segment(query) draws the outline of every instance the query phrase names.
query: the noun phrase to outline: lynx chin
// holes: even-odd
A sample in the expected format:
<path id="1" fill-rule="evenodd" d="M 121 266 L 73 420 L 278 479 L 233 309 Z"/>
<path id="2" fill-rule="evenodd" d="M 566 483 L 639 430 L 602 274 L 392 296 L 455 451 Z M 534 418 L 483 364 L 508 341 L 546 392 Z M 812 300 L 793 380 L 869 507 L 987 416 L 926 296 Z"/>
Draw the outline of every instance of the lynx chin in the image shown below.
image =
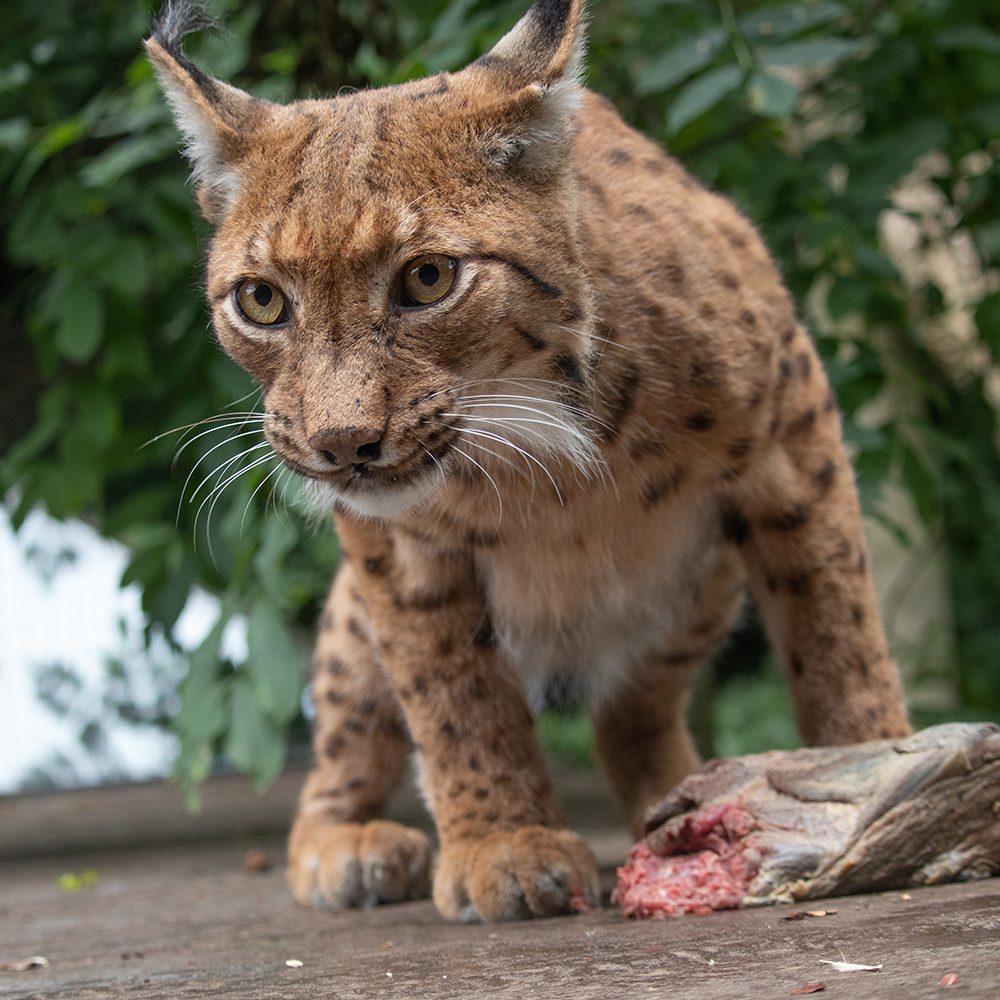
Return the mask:
<path id="1" fill-rule="evenodd" d="M 597 872 L 588 846 L 566 826 L 533 733 L 530 698 L 554 673 L 568 677 L 589 701 L 598 755 L 636 831 L 646 808 L 698 764 L 684 716 L 693 675 L 725 639 L 751 590 L 788 677 L 799 730 L 806 743 L 842 743 L 907 734 L 908 721 L 874 598 L 853 477 L 842 442 L 839 414 L 819 357 L 758 234 L 730 202 L 700 185 L 662 150 L 625 124 L 608 101 L 581 86 L 585 18 L 581 0 L 539 0 L 494 48 L 464 69 L 401 85 L 278 106 L 208 76 L 183 55 L 183 36 L 208 24 L 198 5 L 168 2 L 146 44 L 191 159 L 199 206 L 215 229 L 207 262 L 207 293 L 220 343 L 263 387 L 265 437 L 283 463 L 307 479 L 332 513 L 344 552 L 322 619 L 314 662 L 315 759 L 291 834 L 287 875 L 297 900 L 322 909 L 361 906 L 427 895 L 449 920 L 498 920 L 568 912 L 598 897 Z M 435 867 L 426 835 L 380 817 L 411 752 L 441 843 Z"/>

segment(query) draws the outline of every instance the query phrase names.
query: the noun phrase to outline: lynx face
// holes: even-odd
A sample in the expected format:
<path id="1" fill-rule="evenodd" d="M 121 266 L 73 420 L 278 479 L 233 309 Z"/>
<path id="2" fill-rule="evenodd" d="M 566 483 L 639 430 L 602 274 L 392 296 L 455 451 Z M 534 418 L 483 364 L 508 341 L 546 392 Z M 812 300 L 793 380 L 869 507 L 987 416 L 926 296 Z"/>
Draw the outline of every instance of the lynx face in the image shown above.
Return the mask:
<path id="1" fill-rule="evenodd" d="M 190 139 L 203 210 L 217 226 L 207 265 L 209 298 L 220 343 L 264 388 L 267 439 L 289 468 L 322 484 L 320 495 L 365 515 L 391 516 L 419 504 L 464 469 L 510 461 L 520 449 L 585 466 L 594 458 L 587 415 L 577 404 L 588 379 L 591 322 L 587 287 L 577 245 L 575 199 L 567 155 L 579 90 L 558 65 L 537 77 L 486 63 L 400 87 L 281 106 L 267 104 L 193 71 L 180 52 L 152 40 L 149 47 Z"/>

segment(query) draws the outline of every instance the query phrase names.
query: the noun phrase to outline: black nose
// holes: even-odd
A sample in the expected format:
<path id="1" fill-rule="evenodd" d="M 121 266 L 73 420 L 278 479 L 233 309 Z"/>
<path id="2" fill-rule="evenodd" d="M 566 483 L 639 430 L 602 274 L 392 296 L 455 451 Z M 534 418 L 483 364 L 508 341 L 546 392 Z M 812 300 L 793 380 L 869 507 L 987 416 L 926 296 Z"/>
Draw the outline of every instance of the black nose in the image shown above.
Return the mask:
<path id="1" fill-rule="evenodd" d="M 380 456 L 382 433 L 380 429 L 348 427 L 346 428 L 330 428 L 313 434 L 309 439 L 310 445 L 319 452 L 330 462 L 337 465 L 362 464 L 377 460 Z"/>

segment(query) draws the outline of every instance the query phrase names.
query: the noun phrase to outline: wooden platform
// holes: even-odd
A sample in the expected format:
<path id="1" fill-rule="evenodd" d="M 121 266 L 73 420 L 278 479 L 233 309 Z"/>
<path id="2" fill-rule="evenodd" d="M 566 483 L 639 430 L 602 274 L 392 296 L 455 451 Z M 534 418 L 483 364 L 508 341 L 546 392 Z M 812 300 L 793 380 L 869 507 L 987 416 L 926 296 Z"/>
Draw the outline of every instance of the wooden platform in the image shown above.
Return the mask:
<path id="1" fill-rule="evenodd" d="M 186 833 L 161 827 L 160 845 L 95 850 L 93 833 L 102 825 L 92 815 L 85 849 L 55 851 L 57 824 L 70 822 L 56 800 L 8 800 L 0 806 L 0 825 L 8 834 L 0 846 L 0 962 L 42 954 L 50 965 L 21 972 L 0 972 L 0 996 L 14 998 L 281 998 L 409 998 L 547 997 L 586 1000 L 650 995 L 681 1000 L 741 1000 L 782 997 L 807 983 L 826 983 L 822 996 L 914 1000 L 954 995 L 995 1000 L 1000 996 L 1000 880 L 911 891 L 909 900 L 897 892 L 812 904 L 838 912 L 819 918 L 784 921 L 793 906 L 644 923 L 627 922 L 610 909 L 583 916 L 492 926 L 456 926 L 443 923 L 428 902 L 339 914 L 318 914 L 296 907 L 283 884 L 281 840 L 266 829 L 297 783 L 297 778 L 269 804 L 247 799 L 244 806 L 256 808 L 258 832 L 247 832 L 236 792 L 228 791 L 235 830 L 213 819 L 211 836 L 198 837 L 197 821 L 180 821 Z M 570 798 L 610 879 L 626 838 L 610 824 L 608 803 L 592 779 L 583 777 Z M 135 830 L 139 820 L 128 811 L 129 790 L 149 817 L 156 815 L 157 790 L 148 788 L 118 791 L 114 809 L 102 815 L 105 827 Z M 24 842 L 32 809 L 50 825 L 44 852 L 31 852 Z M 243 871 L 244 853 L 250 846 L 265 849 L 277 867 L 261 874 Z M 837 973 L 821 959 L 883 966 L 880 972 Z M 68 892 L 58 878 L 92 870 L 97 883 Z M 940 986 L 947 974 L 958 975 L 956 987 Z M 72 842 L 72 830 L 64 826 L 62 840 Z"/>

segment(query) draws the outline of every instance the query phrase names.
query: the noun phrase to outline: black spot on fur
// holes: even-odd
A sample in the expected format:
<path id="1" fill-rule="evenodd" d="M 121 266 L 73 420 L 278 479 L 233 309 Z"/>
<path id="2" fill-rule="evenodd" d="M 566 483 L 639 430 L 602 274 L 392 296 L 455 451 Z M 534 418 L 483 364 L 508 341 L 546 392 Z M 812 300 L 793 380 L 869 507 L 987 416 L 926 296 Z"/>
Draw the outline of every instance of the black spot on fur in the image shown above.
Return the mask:
<path id="1" fill-rule="evenodd" d="M 608 155 L 608 161 L 613 165 L 621 165 L 630 162 L 632 158 L 629 152 L 620 148 L 613 148 Z"/>
<path id="2" fill-rule="evenodd" d="M 779 380 L 783 382 L 787 381 L 792 376 L 792 366 L 790 361 L 786 358 L 782 358 L 779 362 L 778 372 Z"/>
<path id="3" fill-rule="evenodd" d="M 684 478 L 685 474 L 684 469 L 676 468 L 666 476 L 649 481 L 643 486 L 642 503 L 644 509 L 650 509 L 658 503 L 676 492 Z"/>
<path id="4" fill-rule="evenodd" d="M 752 450 L 754 446 L 754 442 L 752 438 L 744 437 L 735 440 L 729 444 L 727 451 L 729 457 L 736 459 L 746 457 Z"/>
<path id="5" fill-rule="evenodd" d="M 488 789 L 484 787 L 480 787 L 475 790 L 474 795 L 476 799 L 481 801 L 486 799 L 489 795 Z"/>
<path id="6" fill-rule="evenodd" d="M 368 784 L 364 778 L 356 777 L 348 780 L 345 786 L 346 791 L 356 791 Z"/>
<path id="7" fill-rule="evenodd" d="M 490 648 L 495 645 L 496 639 L 491 624 L 486 621 L 476 633 L 473 640 L 476 646 L 482 648 Z"/>
<path id="8" fill-rule="evenodd" d="M 326 671 L 333 676 L 344 676 L 349 672 L 343 660 L 335 656 L 326 661 Z"/>
<path id="9" fill-rule="evenodd" d="M 539 351 L 544 349 L 548 346 L 547 342 L 530 331 L 520 326 L 514 326 L 515 332 L 523 338 L 534 350 Z"/>
<path id="10" fill-rule="evenodd" d="M 416 693 L 422 695 L 426 695 L 428 688 L 426 680 L 422 675 L 416 675 L 413 680 L 413 688 Z"/>
<path id="11" fill-rule="evenodd" d="M 762 524 L 767 528 L 780 531 L 793 531 L 803 526 L 810 518 L 810 509 L 805 504 L 797 504 L 785 510 L 763 519 Z"/>
<path id="12" fill-rule="evenodd" d="M 456 729 L 453 723 L 448 720 L 441 725 L 440 730 L 443 735 L 450 737 L 454 737 L 456 734 Z"/>
<path id="13" fill-rule="evenodd" d="M 604 425 L 601 430 L 602 435 L 607 441 L 617 437 L 626 418 L 634 406 L 640 381 L 639 371 L 631 364 L 621 376 L 609 389 L 609 398 L 606 411 L 603 419 Z"/>
<path id="14" fill-rule="evenodd" d="M 851 608 L 852 620 L 855 625 L 859 625 L 863 623 L 865 616 L 864 610 L 862 606 L 855 604 Z"/>
<path id="15" fill-rule="evenodd" d="M 347 623 L 348 631 L 355 637 L 363 640 L 367 640 L 367 634 L 359 621 L 352 616 L 348 618 Z"/>
<path id="16" fill-rule="evenodd" d="M 662 665 L 670 667 L 677 666 L 686 666 L 700 661 L 703 657 L 704 653 L 697 651 L 691 651 L 685 650 L 683 651 L 673 652 L 661 655 L 658 660 Z"/>
<path id="17" fill-rule="evenodd" d="M 474 259 L 502 264 L 510 268 L 530 282 L 544 295 L 551 298 L 560 298 L 563 293 L 559 287 L 547 282 L 525 265 L 519 262 L 497 254 L 489 253 L 480 253 Z"/>
<path id="18" fill-rule="evenodd" d="M 447 73 L 441 72 L 436 78 L 438 82 L 435 87 L 422 90 L 415 92 L 412 96 L 413 99 L 420 100 L 435 96 L 440 96 L 449 92 L 450 86 Z"/>
<path id="19" fill-rule="evenodd" d="M 802 352 L 796 357 L 800 377 L 807 378 L 810 376 L 812 369 L 812 360 L 808 352 Z"/>
<path id="20" fill-rule="evenodd" d="M 758 321 L 756 316 L 750 309 L 745 309 L 741 311 L 739 318 L 741 324 L 747 327 L 755 327 Z"/>
<path id="21" fill-rule="evenodd" d="M 781 335 L 781 343 L 786 346 L 790 344 L 796 335 L 796 329 L 793 327 L 787 327 Z"/>
<path id="22" fill-rule="evenodd" d="M 337 757 L 343 750 L 346 745 L 346 741 L 343 736 L 338 735 L 334 735 L 327 739 L 323 746 L 323 753 L 325 757 L 332 759 Z"/>
<path id="23" fill-rule="evenodd" d="M 480 764 L 478 758 L 475 756 L 470 756 L 468 760 L 467 765 L 470 770 L 477 771 L 480 769 Z"/>
<path id="24" fill-rule="evenodd" d="M 710 387 L 716 384 L 718 380 L 712 363 L 702 359 L 696 359 L 689 364 L 689 377 L 692 383 L 700 388 L 705 388 Z"/>
<path id="25" fill-rule="evenodd" d="M 736 545 L 744 545 L 751 533 L 751 528 L 748 520 L 740 510 L 733 506 L 725 506 L 721 513 L 721 530 L 726 541 Z"/>
<path id="26" fill-rule="evenodd" d="M 685 421 L 685 426 L 690 430 L 697 432 L 703 432 L 711 429 L 714 425 L 715 421 L 712 415 L 704 411 L 700 411 L 688 416 Z"/>
<path id="27" fill-rule="evenodd" d="M 345 703 L 346 697 L 341 693 L 333 689 L 326 689 L 325 698 L 328 703 L 337 705 Z"/>
<path id="28" fill-rule="evenodd" d="M 836 476 L 837 470 L 836 463 L 831 459 L 827 459 L 815 474 L 815 481 L 822 491 L 825 492 L 831 487 Z"/>
<path id="29" fill-rule="evenodd" d="M 816 423 L 817 417 L 817 411 L 813 408 L 809 408 L 804 412 L 787 424 L 785 429 L 787 434 L 802 434 L 812 429 Z"/>
<path id="30" fill-rule="evenodd" d="M 787 576 L 784 581 L 784 585 L 790 594 L 801 597 L 808 594 L 810 581 L 808 573 L 800 573 Z"/>
<path id="31" fill-rule="evenodd" d="M 793 652 L 790 657 L 790 666 L 793 676 L 800 677 L 804 675 L 804 665 L 800 657 Z"/>
<path id="32" fill-rule="evenodd" d="M 565 354 L 556 357 L 556 365 L 565 377 L 571 381 L 579 385 L 585 384 L 585 378 L 578 359 L 573 355 Z"/>

